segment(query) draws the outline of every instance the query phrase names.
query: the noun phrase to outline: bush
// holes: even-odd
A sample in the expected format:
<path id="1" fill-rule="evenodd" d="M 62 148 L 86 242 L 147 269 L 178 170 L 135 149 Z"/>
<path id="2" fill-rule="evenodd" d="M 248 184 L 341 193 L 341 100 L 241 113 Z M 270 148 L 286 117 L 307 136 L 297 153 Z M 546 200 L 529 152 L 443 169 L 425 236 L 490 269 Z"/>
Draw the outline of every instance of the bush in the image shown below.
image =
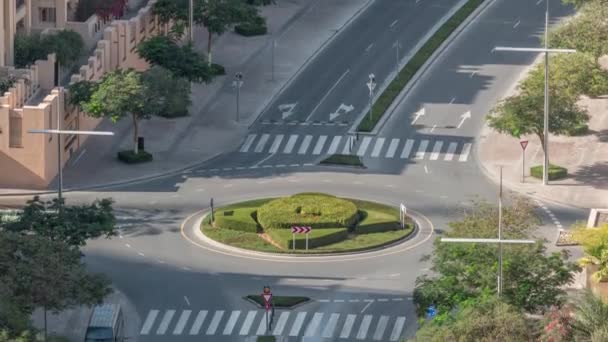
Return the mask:
<path id="1" fill-rule="evenodd" d="M 254 233 L 258 233 L 258 224 L 255 220 L 255 208 L 241 208 L 243 209 L 224 211 L 216 211 L 214 214 L 215 226 L 224 229 L 228 229 L 247 232 Z"/>
<path id="2" fill-rule="evenodd" d="M 324 229 L 313 229 L 309 234 L 309 249 L 313 249 L 319 247 L 339 242 L 348 238 L 348 228 L 326 228 Z M 266 232 L 277 244 L 286 249 L 293 249 L 293 235 L 290 230 L 282 229 L 276 229 L 274 230 L 267 230 Z M 295 234 L 295 245 L 296 249 L 306 249 L 306 234 Z"/>
<path id="3" fill-rule="evenodd" d="M 290 197 L 280 198 L 272 201 L 260 207 L 257 213 L 258 222 L 265 229 L 290 228 L 295 225 L 303 225 L 310 226 L 314 228 L 325 228 L 348 227 L 353 225 L 357 222 L 358 216 L 357 207 L 350 201 L 331 196 L 320 194 L 316 195 L 312 194 L 297 194 Z"/>
<path id="4" fill-rule="evenodd" d="M 587 124 L 583 123 L 581 123 L 576 125 L 566 132 L 568 136 L 581 136 L 585 135 L 589 133 L 589 129 Z"/>
<path id="5" fill-rule="evenodd" d="M 210 67 L 211 71 L 211 72 L 214 76 L 221 75 L 225 75 L 226 73 L 225 69 L 222 65 L 214 63 L 212 63 Z"/>
<path id="6" fill-rule="evenodd" d="M 320 164 L 329 165 L 344 165 L 348 166 L 365 167 L 360 157 L 356 155 L 352 155 L 334 154 L 325 159 L 320 162 Z"/>
<path id="7" fill-rule="evenodd" d="M 118 158 L 119 160 L 128 164 L 134 164 L 148 162 L 153 160 L 153 155 L 145 151 L 141 150 L 136 154 L 131 150 L 118 151 Z"/>
<path id="8" fill-rule="evenodd" d="M 567 177 L 568 173 L 567 169 L 562 167 L 550 164 L 549 166 L 548 175 L 549 180 L 555 180 L 562 179 Z M 539 179 L 543 179 L 543 165 L 537 165 L 539 166 L 534 166 L 530 168 L 530 172 L 531 176 Z"/>
<path id="9" fill-rule="evenodd" d="M 236 25 L 234 29 L 236 33 L 247 37 L 252 36 L 263 35 L 267 33 L 267 27 L 266 22 L 264 18 L 259 16 L 257 16 L 250 21 L 246 22 Z"/>

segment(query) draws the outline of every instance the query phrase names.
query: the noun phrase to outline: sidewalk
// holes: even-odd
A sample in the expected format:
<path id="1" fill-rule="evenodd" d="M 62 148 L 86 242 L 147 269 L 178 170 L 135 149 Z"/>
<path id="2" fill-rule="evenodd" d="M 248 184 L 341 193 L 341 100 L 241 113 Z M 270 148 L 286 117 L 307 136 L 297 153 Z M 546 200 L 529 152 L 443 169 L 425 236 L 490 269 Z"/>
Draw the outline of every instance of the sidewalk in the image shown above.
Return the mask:
<path id="1" fill-rule="evenodd" d="M 558 202 L 584 208 L 603 208 L 608 207 L 608 98 L 582 99 L 579 103 L 587 107 L 590 115 L 588 135 L 577 137 L 570 137 L 550 135 L 549 140 L 549 154 L 551 163 L 567 168 L 569 176 L 566 180 L 550 181 L 548 186 L 543 186 L 541 180 L 529 176 L 530 166 L 543 164 L 543 153 L 537 136 L 524 136 L 521 140 L 529 140 L 525 155 L 525 183 L 522 183 L 522 150 L 518 139 L 496 133 L 488 127 L 483 127 L 478 146 L 478 158 L 481 166 L 491 179 L 498 182 L 499 176 L 499 166 L 503 165 L 503 182 L 506 187 L 550 201 Z"/>
<path id="2" fill-rule="evenodd" d="M 154 155 L 154 162 L 137 165 L 126 165 L 117 160 L 116 155 L 119 150 L 132 148 L 131 122 L 127 120 L 114 124 L 105 121 L 98 126 L 98 130 L 110 130 L 116 132 L 114 137 L 90 137 L 81 150 L 75 153 L 64 169 L 64 188 L 69 189 L 100 186 L 106 184 L 121 183 L 176 172 L 201 163 L 227 150 L 235 149 L 245 137 L 248 127 L 282 88 L 286 86 L 311 58 L 355 16 L 375 0 L 293 0 L 279 2 L 275 5 L 261 7 L 261 14 L 267 18 L 269 35 L 246 38 L 229 31 L 213 40 L 212 61 L 224 65 L 226 69 L 226 75 L 215 79 L 211 84 L 193 84 L 190 116 L 184 118 L 168 119 L 156 117 L 141 123 L 140 134 L 145 137 L 145 149 Z M 244 74 L 240 97 L 240 120 L 236 124 L 236 98 L 232 84 L 233 74 L 238 71 Z M 195 31 L 195 44 L 199 51 L 206 53 L 207 41 L 206 29 L 198 27 Z M 271 45 L 272 39 L 276 40 L 275 54 L 274 79 L 272 82 Z M 27 190 L 0 189 L 0 194 L 17 194 L 31 192 Z"/>

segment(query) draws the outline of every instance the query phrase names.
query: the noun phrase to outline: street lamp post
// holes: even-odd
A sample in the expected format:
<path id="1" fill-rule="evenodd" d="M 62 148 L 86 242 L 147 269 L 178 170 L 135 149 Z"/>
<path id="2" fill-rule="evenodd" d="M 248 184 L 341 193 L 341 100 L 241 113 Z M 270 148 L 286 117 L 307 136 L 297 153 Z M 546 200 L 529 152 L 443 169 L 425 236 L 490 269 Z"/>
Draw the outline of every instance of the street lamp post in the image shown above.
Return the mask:
<path id="1" fill-rule="evenodd" d="M 396 72 L 398 75 L 399 71 L 399 67 L 400 61 L 399 54 L 399 50 L 401 46 L 399 42 L 400 41 L 395 41 L 395 42 L 393 45 L 396 51 Z"/>
<path id="2" fill-rule="evenodd" d="M 193 1 L 195 0 L 190 0 L 189 3 L 189 39 L 192 44 L 193 42 L 193 16 L 194 6 Z"/>
<path id="3" fill-rule="evenodd" d="M 374 90 L 377 84 L 375 81 L 375 76 L 372 72 L 368 77 L 369 77 L 369 82 L 366 84 L 369 90 L 369 119 L 371 122 L 372 118 L 372 110 L 373 100 Z"/>
<path id="4" fill-rule="evenodd" d="M 243 84 L 243 74 L 240 72 L 236 72 L 234 76 L 233 87 L 237 88 L 236 89 L 236 122 L 239 122 L 240 108 L 240 89 Z"/>
<path id="5" fill-rule="evenodd" d="M 544 48 L 529 48 L 507 47 L 495 47 L 494 51 L 506 51 L 529 52 L 541 52 L 545 54 L 545 78 L 544 101 L 544 119 L 543 140 L 544 150 L 543 173 L 543 185 L 548 185 L 549 151 L 549 93 L 549 53 L 574 53 L 577 51 L 573 49 L 548 49 L 548 34 L 549 12 L 549 1 L 546 0 L 545 31 L 545 44 Z"/>

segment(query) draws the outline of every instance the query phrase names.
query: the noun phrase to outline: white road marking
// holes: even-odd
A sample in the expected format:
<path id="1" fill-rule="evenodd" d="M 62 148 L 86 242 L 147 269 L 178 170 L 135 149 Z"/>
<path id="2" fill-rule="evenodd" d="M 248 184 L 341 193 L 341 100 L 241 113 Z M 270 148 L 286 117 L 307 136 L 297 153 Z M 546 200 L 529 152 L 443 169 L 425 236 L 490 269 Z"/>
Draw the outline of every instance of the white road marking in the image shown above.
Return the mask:
<path id="1" fill-rule="evenodd" d="M 121 239 L 124 239 L 124 236 L 123 235 L 119 235 L 120 240 Z"/>
<path id="2" fill-rule="evenodd" d="M 305 154 L 307 151 L 312 140 L 313 136 L 311 135 L 306 135 L 302 143 L 298 152 L 298 154 Z"/>
<path id="3" fill-rule="evenodd" d="M 470 78 L 472 78 L 476 75 L 477 71 L 474 71 L 470 74 Z"/>
<path id="4" fill-rule="evenodd" d="M 268 159 L 272 158 L 275 154 L 273 153 L 264 158 L 260 161 L 255 164 L 254 166 L 259 166 L 263 163 L 267 161 Z"/>
<path id="5" fill-rule="evenodd" d="M 397 148 L 399 144 L 400 139 L 397 138 L 393 138 L 395 139 L 392 139 L 385 156 L 387 158 L 393 158 L 395 154 Z"/>
<path id="6" fill-rule="evenodd" d="M 292 136 L 291 134 L 289 139 L 290 140 L 288 140 L 283 152 L 284 154 L 288 154 L 292 152 L 294 146 L 298 138 L 298 135 L 294 134 Z"/>
<path id="7" fill-rule="evenodd" d="M 349 337 L 356 318 L 356 314 L 348 314 L 339 337 L 343 339 L 347 338 Z"/>
<path id="8" fill-rule="evenodd" d="M 251 146 L 257 135 L 258 134 L 250 134 L 246 139 L 240 150 L 240 152 L 242 152 L 244 153 L 248 151 Z"/>
<path id="9" fill-rule="evenodd" d="M 433 151 L 430 156 L 430 160 L 437 160 L 439 157 L 443 143 L 442 141 L 436 141 L 433 148 Z"/>
<path id="10" fill-rule="evenodd" d="M 335 328 L 336 328 L 340 315 L 339 313 L 332 313 L 327 324 L 324 329 L 322 333 L 322 337 L 326 338 L 330 338 L 333 336 Z"/>
<path id="11" fill-rule="evenodd" d="M 445 155 L 444 160 L 446 161 L 450 161 L 452 160 L 454 156 L 454 152 L 456 151 L 458 144 L 455 142 L 451 142 L 448 147 L 447 153 Z"/>
<path id="12" fill-rule="evenodd" d="M 177 323 L 173 331 L 173 335 L 180 335 L 183 331 L 186 325 L 191 313 L 191 310 L 183 310 Z"/>
<path id="13" fill-rule="evenodd" d="M 471 148 L 472 144 L 470 143 L 465 143 L 462 151 L 459 158 L 459 162 L 466 162 L 468 158 Z"/>
<path id="14" fill-rule="evenodd" d="M 226 325 L 223 331 L 223 335 L 229 335 L 231 334 L 240 315 L 241 311 L 232 311 L 232 312 Z"/>
<path id="15" fill-rule="evenodd" d="M 452 104 L 455 102 L 456 97 L 453 97 L 450 101 L 449 103 Z"/>
<path id="16" fill-rule="evenodd" d="M 518 20 L 513 26 L 514 29 L 518 27 L 520 24 L 520 20 Z"/>
<path id="17" fill-rule="evenodd" d="M 82 151 L 73 162 L 72 165 L 76 165 L 81 158 L 86 152 L 86 149 L 83 149 Z"/>
<path id="18" fill-rule="evenodd" d="M 395 277 L 400 276 L 400 273 L 392 273 L 394 274 L 390 274 L 389 277 Z"/>
<path id="19" fill-rule="evenodd" d="M 398 341 L 401 336 L 401 335 L 406 318 L 403 316 L 401 316 L 396 319 L 394 327 L 390 336 L 390 341 Z"/>
<path id="20" fill-rule="evenodd" d="M 159 311 L 160 310 L 150 310 L 140 332 L 140 335 L 147 335 L 150 331 L 158 315 Z"/>
<path id="21" fill-rule="evenodd" d="M 268 140 L 270 136 L 269 134 L 263 134 L 257 144 L 254 150 L 254 152 L 259 153 L 263 151 L 264 147 Z"/>
<path id="22" fill-rule="evenodd" d="M 342 151 L 342 154 L 350 154 L 351 150 L 351 144 L 353 144 L 354 140 L 354 136 L 348 136 L 345 144 Z"/>
<path id="23" fill-rule="evenodd" d="M 361 301 L 357 299 L 356 299 L 352 299 L 348 301 L 351 303 L 357 303 Z"/>
<path id="24" fill-rule="evenodd" d="M 281 335 L 283 331 L 287 321 L 290 314 L 290 312 L 284 311 L 286 312 L 282 312 L 274 328 L 273 335 L 277 336 Z"/>
<path id="25" fill-rule="evenodd" d="M 369 309 L 369 305 L 370 307 L 372 303 L 373 304 L 374 301 L 372 300 L 366 300 L 364 301 L 368 302 L 361 311 L 360 313 L 363 313 L 368 307 Z"/>
<path id="26" fill-rule="evenodd" d="M 372 43 L 364 50 L 367 52 L 371 50 L 374 45 L 374 43 Z"/>
<path id="27" fill-rule="evenodd" d="M 215 334 L 216 331 L 223 316 L 224 312 L 224 310 L 219 310 L 217 311 L 216 311 L 208 328 L 206 332 L 206 335 L 211 335 Z"/>
<path id="28" fill-rule="evenodd" d="M 338 147 L 341 140 L 342 136 L 334 136 L 331 143 L 329 148 L 327 152 L 327 154 L 331 155 L 336 153 Z"/>
<path id="29" fill-rule="evenodd" d="M 389 320 L 389 316 L 388 316 L 382 315 L 379 320 L 375 331 L 373 337 L 374 340 L 378 341 L 382 340 L 383 335 L 386 328 Z"/>
<path id="30" fill-rule="evenodd" d="M 394 298 L 391 300 L 396 301 L 402 301 L 405 299 L 401 298 Z"/>
<path id="31" fill-rule="evenodd" d="M 398 22 L 398 20 L 396 20 L 392 22 L 390 26 L 391 28 L 395 26 Z"/>
<path id="32" fill-rule="evenodd" d="M 333 301 L 337 303 L 342 303 L 346 301 L 342 299 L 337 299 Z"/>
<path id="33" fill-rule="evenodd" d="M 184 296 L 184 299 L 188 306 L 190 306 L 190 303 L 187 297 L 188 296 Z"/>
<path id="34" fill-rule="evenodd" d="M 247 315 L 243 324 L 240 330 L 239 335 L 243 336 L 248 334 L 252 324 L 257 314 L 257 310 L 250 310 Z"/>
<path id="35" fill-rule="evenodd" d="M 289 336 L 297 336 L 303 324 L 305 318 L 307 314 L 306 312 L 299 312 L 292 326 Z"/>
<path id="36" fill-rule="evenodd" d="M 316 312 L 313 316 L 312 320 L 311 320 L 306 329 L 304 336 L 315 336 L 316 334 L 322 319 L 324 315 L 324 313 L 322 313 Z"/>
<path id="37" fill-rule="evenodd" d="M 430 173 L 429 172 L 427 165 L 424 165 L 424 169 L 426 174 Z"/>
<path id="38" fill-rule="evenodd" d="M 127 244 L 124 245 L 128 248 L 131 248 L 131 245 L 127 243 Z"/>
<path id="39" fill-rule="evenodd" d="M 431 133 L 435 131 L 433 130 L 435 130 L 437 125 L 435 124 L 434 124 L 430 131 Z"/>
<path id="40" fill-rule="evenodd" d="M 376 143 L 372 152 L 371 157 L 377 157 L 381 154 L 380 153 L 385 141 L 385 138 L 377 138 L 376 141 Z"/>
<path id="41" fill-rule="evenodd" d="M 347 69 L 342 75 L 327 92 L 311 112 L 309 116 L 307 117 L 305 121 L 310 121 L 310 119 L 314 114 L 319 107 L 325 100 L 334 89 L 350 71 L 350 69 Z"/>
<path id="42" fill-rule="evenodd" d="M 271 153 L 273 154 L 277 152 L 281 143 L 283 139 L 284 135 L 280 134 L 276 136 L 270 148 L 269 153 Z"/>
<path id="43" fill-rule="evenodd" d="M 401 159 L 405 159 L 409 158 L 414 142 L 415 141 L 411 139 L 407 139 L 407 140 L 404 147 L 400 157 Z"/>
<path id="44" fill-rule="evenodd" d="M 538 0 L 536 3 L 536 5 L 540 5 L 543 1 L 544 0 Z"/>
<path id="45" fill-rule="evenodd" d="M 356 337 L 357 339 L 362 340 L 366 338 L 369 327 L 373 316 L 371 315 L 365 315 L 362 320 L 357 334 Z"/>
<path id="46" fill-rule="evenodd" d="M 330 302 L 330 300 L 328 299 L 320 299 L 322 300 L 318 300 L 318 302 Z"/>
<path id="47" fill-rule="evenodd" d="M 314 166 L 314 164 L 310 163 L 305 163 L 301 165 L 305 166 Z"/>
<path id="48" fill-rule="evenodd" d="M 364 138 L 361 145 L 358 150 L 357 153 L 358 156 L 364 156 L 367 149 L 370 143 L 372 138 L 370 137 L 364 137 Z"/>
<path id="49" fill-rule="evenodd" d="M 321 135 L 317 141 L 312 153 L 314 155 L 318 155 L 321 153 L 327 139 L 327 136 L 325 135 Z"/>
<path id="50" fill-rule="evenodd" d="M 377 299 L 376 301 L 381 302 L 388 302 L 389 300 L 390 299 L 382 298 L 381 299 Z"/>
<path id="51" fill-rule="evenodd" d="M 165 334 L 166 331 L 175 313 L 175 310 L 167 310 L 164 315 L 158 328 L 156 332 L 157 335 L 161 335 Z"/>
<path id="52" fill-rule="evenodd" d="M 422 159 L 423 159 L 427 149 L 429 141 L 427 140 L 422 140 L 415 155 L 415 159 L 421 160 Z"/>

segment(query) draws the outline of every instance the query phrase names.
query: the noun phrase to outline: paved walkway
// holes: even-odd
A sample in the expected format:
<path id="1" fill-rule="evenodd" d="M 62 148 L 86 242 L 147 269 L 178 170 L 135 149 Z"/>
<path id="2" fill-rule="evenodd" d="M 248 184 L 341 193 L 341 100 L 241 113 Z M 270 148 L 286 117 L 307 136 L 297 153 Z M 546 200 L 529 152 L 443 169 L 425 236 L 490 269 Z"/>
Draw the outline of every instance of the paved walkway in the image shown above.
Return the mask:
<path id="1" fill-rule="evenodd" d="M 138 165 L 125 165 L 116 159 L 116 151 L 132 148 L 131 122 L 127 120 L 114 124 L 104 121 L 97 129 L 115 131 L 116 137 L 91 137 L 69 162 L 64 172 L 64 188 L 78 188 L 96 186 L 152 177 L 177 171 L 200 163 L 228 150 L 234 149 L 242 143 L 248 128 L 276 94 L 290 82 L 310 59 L 356 15 L 362 12 L 373 0 L 290 0 L 261 8 L 261 14 L 267 18 L 269 35 L 245 38 L 230 31 L 213 40 L 212 60 L 225 66 L 228 75 L 216 78 L 212 84 L 194 84 L 192 92 L 192 104 L 189 117 L 173 119 L 155 118 L 142 122 L 140 132 L 145 138 L 145 149 L 154 155 L 154 162 Z M 239 70 L 245 75 L 240 97 L 240 121 L 236 123 L 236 107 L 235 92 L 232 86 L 233 74 Z M 200 51 L 206 53 L 207 34 L 204 28 L 196 28 L 195 33 L 195 44 Z M 0 194 L 31 192 L 26 190 L 0 189 Z M 272 75 L 272 39 L 276 41 L 274 61 L 274 82 Z"/>

